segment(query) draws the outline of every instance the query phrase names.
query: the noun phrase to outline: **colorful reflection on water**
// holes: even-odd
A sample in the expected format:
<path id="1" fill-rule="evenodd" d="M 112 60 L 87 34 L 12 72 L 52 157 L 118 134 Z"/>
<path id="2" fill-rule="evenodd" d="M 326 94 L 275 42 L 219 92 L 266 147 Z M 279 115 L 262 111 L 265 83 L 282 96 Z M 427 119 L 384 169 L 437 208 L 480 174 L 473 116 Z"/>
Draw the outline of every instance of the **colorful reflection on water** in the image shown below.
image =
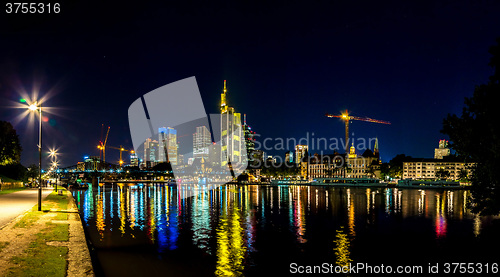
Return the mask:
<path id="1" fill-rule="evenodd" d="M 327 262 L 343 266 L 352 261 L 374 257 L 396 260 L 403 255 L 417 262 L 419 257 L 409 246 L 420 245 L 427 250 L 442 254 L 455 249 L 442 241 L 461 241 L 464 252 L 469 250 L 484 228 L 488 228 L 491 218 L 485 219 L 470 212 L 466 205 L 470 192 L 462 190 L 405 190 L 393 188 L 351 188 L 308 186 L 294 186 L 226 185 L 219 187 L 209 185 L 184 187 L 180 185 L 152 184 L 107 184 L 72 192 L 102 268 L 98 273 L 108 276 L 123 276 L 148 273 L 157 274 L 171 269 L 178 274 L 227 276 L 250 275 L 273 272 L 283 275 L 289 273 L 288 263 L 305 261 L 316 264 Z M 376 253 L 384 253 L 382 258 Z"/>

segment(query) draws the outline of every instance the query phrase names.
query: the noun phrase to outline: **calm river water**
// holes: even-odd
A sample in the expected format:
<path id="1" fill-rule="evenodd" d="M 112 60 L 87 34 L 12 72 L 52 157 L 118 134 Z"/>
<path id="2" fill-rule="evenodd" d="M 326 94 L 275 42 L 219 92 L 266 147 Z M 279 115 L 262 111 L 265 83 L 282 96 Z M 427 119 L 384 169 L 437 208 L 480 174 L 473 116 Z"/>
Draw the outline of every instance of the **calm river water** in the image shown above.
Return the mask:
<path id="1" fill-rule="evenodd" d="M 100 276 L 278 276 L 291 274 L 291 264 L 313 266 L 322 264 L 343 265 L 360 262 L 372 265 L 411 266 L 423 266 L 425 274 L 429 265 L 439 263 L 441 270 L 445 262 L 500 263 L 500 220 L 495 217 L 482 217 L 472 214 L 466 206 L 470 192 L 462 190 L 432 190 L 373 188 L 350 188 L 311 186 L 294 186 L 225 185 L 216 189 L 206 186 L 196 187 L 197 195 L 186 198 L 186 189 L 176 185 L 158 184 L 103 184 L 73 193 L 93 249 L 96 274 Z"/>

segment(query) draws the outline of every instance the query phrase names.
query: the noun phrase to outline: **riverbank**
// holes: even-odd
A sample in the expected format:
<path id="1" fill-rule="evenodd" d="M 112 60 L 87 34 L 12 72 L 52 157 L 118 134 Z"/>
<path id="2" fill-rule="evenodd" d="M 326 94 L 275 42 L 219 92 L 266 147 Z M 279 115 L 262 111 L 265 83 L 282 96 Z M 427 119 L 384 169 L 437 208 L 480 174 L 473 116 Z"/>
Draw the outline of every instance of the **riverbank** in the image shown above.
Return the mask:
<path id="1" fill-rule="evenodd" d="M 30 210 L 18 216 L 0 230 L 0 276 L 90 276 L 94 275 L 83 229 L 79 215 L 71 195 L 67 190 L 63 189 L 59 195 L 55 190 L 42 201 L 42 211 L 38 211 L 36 205 Z"/>

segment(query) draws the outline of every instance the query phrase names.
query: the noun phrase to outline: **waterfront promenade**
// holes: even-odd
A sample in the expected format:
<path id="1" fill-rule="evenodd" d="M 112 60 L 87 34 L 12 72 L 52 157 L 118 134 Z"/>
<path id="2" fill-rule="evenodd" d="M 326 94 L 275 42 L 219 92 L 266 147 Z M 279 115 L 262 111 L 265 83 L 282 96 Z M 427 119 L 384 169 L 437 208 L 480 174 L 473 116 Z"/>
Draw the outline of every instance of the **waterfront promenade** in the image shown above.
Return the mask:
<path id="1" fill-rule="evenodd" d="M 38 189 L 31 189 L 0 195 L 0 276 L 94 276 L 93 269 L 80 218 L 71 194 L 65 189 L 61 189 L 61 194 L 56 193 L 51 187 L 43 189 L 42 211 L 37 211 L 37 205 Z"/>
<path id="2" fill-rule="evenodd" d="M 37 205 L 38 193 L 38 189 L 34 188 L 1 195 L 0 196 L 0 230 L 7 224 L 18 216 L 31 209 L 35 205 Z M 48 188 L 43 188 L 42 193 L 42 199 L 45 199 L 54 189 L 50 187 Z"/>

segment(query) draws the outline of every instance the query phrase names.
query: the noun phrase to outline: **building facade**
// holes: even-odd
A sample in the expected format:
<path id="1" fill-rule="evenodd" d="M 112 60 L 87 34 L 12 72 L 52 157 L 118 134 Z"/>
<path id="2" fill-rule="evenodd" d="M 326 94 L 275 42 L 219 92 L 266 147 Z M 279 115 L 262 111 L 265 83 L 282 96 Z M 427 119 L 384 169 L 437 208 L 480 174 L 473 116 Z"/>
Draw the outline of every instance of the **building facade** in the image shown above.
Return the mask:
<path id="1" fill-rule="evenodd" d="M 308 155 L 308 146 L 306 145 L 296 145 L 295 148 L 295 161 L 297 164 L 301 163 L 302 159 Z"/>
<path id="2" fill-rule="evenodd" d="M 130 155 L 130 166 L 139 166 L 139 159 L 136 153 L 134 153 Z"/>
<path id="3" fill-rule="evenodd" d="M 243 158 L 246 158 L 247 153 L 242 153 L 243 145 L 243 135 L 241 121 L 241 113 L 236 113 L 234 108 L 227 105 L 227 95 L 226 80 L 224 80 L 224 85 L 223 92 L 221 95 L 221 157 L 221 166 L 225 166 L 229 162 L 236 164 L 243 162 Z"/>
<path id="4" fill-rule="evenodd" d="M 158 134 L 159 138 L 158 141 L 157 162 L 169 162 L 173 165 L 177 165 L 178 146 L 177 145 L 177 132 L 175 129 L 168 127 L 162 127 L 158 129 Z"/>
<path id="5" fill-rule="evenodd" d="M 255 150 L 255 133 L 247 123 L 246 120 L 246 114 L 244 114 L 244 118 L 242 128 L 244 135 L 244 139 L 247 152 L 248 159 L 251 159 Z"/>
<path id="6" fill-rule="evenodd" d="M 440 140 L 439 143 L 439 147 L 435 149 L 434 159 L 444 159 L 442 158 L 450 155 L 450 150 L 448 147 L 448 141 L 444 140 Z"/>
<path id="7" fill-rule="evenodd" d="M 450 150 L 448 147 L 448 141 L 444 140 L 439 140 L 439 148 L 435 148 L 435 153 L 434 158 L 409 158 L 403 162 L 403 170 L 402 179 L 425 179 L 429 180 L 444 179 L 456 181 L 466 176 L 470 176 L 474 163 L 467 163 L 463 160 L 451 155 Z"/>
<path id="8" fill-rule="evenodd" d="M 320 155 L 316 154 L 310 157 L 309 158 L 308 173 L 310 178 L 314 179 L 318 178 L 380 178 L 381 174 L 381 162 L 378 156 L 378 148 L 373 152 L 369 149 L 365 150 L 362 155 L 357 155 L 355 147 L 351 146 L 348 154 L 340 154 L 336 153 L 328 155 Z"/>
<path id="9" fill-rule="evenodd" d="M 444 179 L 456 181 L 462 178 L 466 174 L 470 177 L 474 163 L 467 163 L 452 156 L 446 156 L 438 159 L 415 158 L 409 159 L 403 162 L 403 179 L 427 179 L 429 180 Z M 438 172 L 445 172 L 445 174 L 441 173 Z"/>
<path id="10" fill-rule="evenodd" d="M 285 154 L 285 162 L 288 163 L 293 163 L 294 161 L 294 155 L 292 151 L 287 151 Z"/>
<path id="11" fill-rule="evenodd" d="M 193 135 L 193 158 L 202 158 L 207 159 L 209 156 L 209 148 L 212 144 L 211 134 L 206 126 L 198 126 L 200 127 L 196 127 L 196 131 Z"/>
<path id="12" fill-rule="evenodd" d="M 159 147 L 158 141 L 150 138 L 147 138 L 144 143 L 144 163 L 143 167 L 147 168 L 152 167 L 158 163 L 158 159 L 157 159 Z"/>

